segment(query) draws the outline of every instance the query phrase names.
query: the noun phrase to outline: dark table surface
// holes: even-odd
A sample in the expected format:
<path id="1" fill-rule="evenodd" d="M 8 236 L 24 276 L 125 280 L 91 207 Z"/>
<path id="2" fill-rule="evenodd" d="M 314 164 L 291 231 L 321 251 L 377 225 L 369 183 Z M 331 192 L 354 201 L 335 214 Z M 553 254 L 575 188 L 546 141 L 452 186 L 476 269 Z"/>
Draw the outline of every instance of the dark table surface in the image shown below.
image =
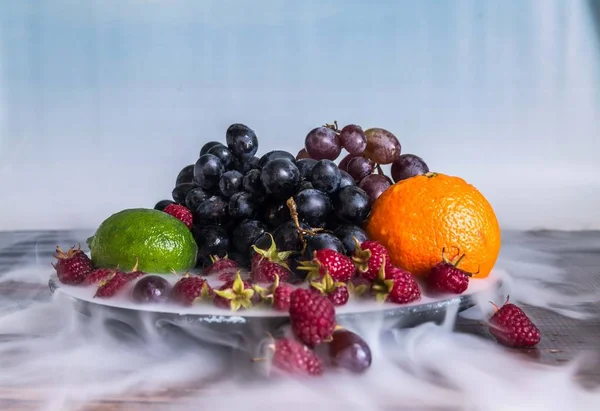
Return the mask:
<path id="1" fill-rule="evenodd" d="M 525 249 L 525 254 L 538 252 L 553 256 L 553 265 L 566 271 L 573 284 L 578 284 L 577 292 L 600 295 L 600 232 L 566 232 L 539 231 L 535 232 L 505 232 L 503 250 L 513 254 Z M 544 335 L 538 347 L 531 349 L 509 350 L 515 355 L 523 356 L 539 363 L 554 365 L 564 364 L 584 352 L 600 354 L 600 304 L 590 303 L 584 308 L 590 315 L 585 319 L 575 319 L 560 315 L 548 309 L 528 305 L 523 307 Z M 0 301 L 6 303 L 8 299 L 20 304 L 23 298 L 39 300 L 50 299 L 50 293 L 45 284 L 3 280 L 3 275 L 25 265 L 34 263 L 49 264 L 56 246 L 60 243 L 63 247 L 83 241 L 89 236 L 90 231 L 0 232 Z M 133 396 L 111 398 L 89 405 L 89 410 L 114 410 L 160 409 L 159 405 L 178 396 L 172 393 L 140 398 Z M 40 405 L 36 401 L 35 386 L 24 390 L 4 389 L 0 385 L 0 410 L 38 409 Z M 600 385 L 600 363 L 597 358 L 591 357 L 590 362 L 576 376 L 584 386 L 594 388 Z M 456 331 L 478 335 L 486 339 L 491 338 L 484 324 L 479 322 L 460 318 L 456 325 Z M 0 328 L 0 344 L 12 340 L 16 336 L 3 334 Z M 566 284 L 559 284 L 555 287 L 565 287 L 565 293 L 572 292 Z"/>

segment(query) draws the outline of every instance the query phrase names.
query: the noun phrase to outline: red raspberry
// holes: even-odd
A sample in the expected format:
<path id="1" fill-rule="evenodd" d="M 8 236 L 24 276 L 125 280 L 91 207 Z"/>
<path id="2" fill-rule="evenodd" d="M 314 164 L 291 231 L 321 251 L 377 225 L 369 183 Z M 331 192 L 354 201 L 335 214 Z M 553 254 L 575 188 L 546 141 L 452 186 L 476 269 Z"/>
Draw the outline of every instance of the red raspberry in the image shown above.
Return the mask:
<path id="1" fill-rule="evenodd" d="M 291 274 L 288 263 L 289 257 L 292 252 L 288 251 L 281 252 L 277 250 L 275 242 L 271 234 L 268 234 L 271 240 L 271 244 L 268 249 L 261 249 L 254 245 L 252 247 L 255 253 L 252 257 L 251 264 L 251 278 L 254 283 L 273 283 L 278 275 L 280 282 L 287 282 Z"/>
<path id="2" fill-rule="evenodd" d="M 508 297 L 505 304 L 500 308 L 494 305 L 497 311 L 489 320 L 489 331 L 499 343 L 511 347 L 531 347 L 537 345 L 541 339 L 541 334 L 539 330 L 522 310 L 520 307 L 508 302 Z"/>
<path id="3" fill-rule="evenodd" d="M 260 296 L 248 281 L 243 281 L 239 272 L 238 272 L 235 279 L 224 284 L 217 290 L 214 291 L 215 294 L 213 302 L 215 306 L 236 311 L 240 309 L 248 309 L 260 301 Z"/>
<path id="4" fill-rule="evenodd" d="M 181 221 L 190 229 L 193 227 L 193 216 L 191 211 L 187 208 L 181 205 L 177 204 L 171 204 L 165 207 L 163 211 L 168 214 L 176 218 Z"/>
<path id="5" fill-rule="evenodd" d="M 83 285 L 88 285 L 97 284 L 104 280 L 108 279 L 111 275 L 115 273 L 115 269 L 100 268 L 94 270 L 87 275 L 83 281 Z"/>
<path id="6" fill-rule="evenodd" d="M 306 289 L 297 289 L 292 292 L 290 299 L 290 307 L 289 311 L 292 330 L 298 339 L 311 348 L 331 338 L 333 332 L 336 324 L 335 319 L 335 309 L 332 303 L 325 297 L 313 291 Z"/>
<path id="7" fill-rule="evenodd" d="M 169 297 L 171 301 L 184 306 L 192 306 L 197 301 L 201 299 L 212 295 L 212 290 L 204 278 L 196 276 L 191 276 L 187 274 L 176 282 L 172 289 Z"/>
<path id="8" fill-rule="evenodd" d="M 310 261 L 303 261 L 298 269 L 309 272 L 308 280 L 325 276 L 326 272 L 330 274 L 334 281 L 339 282 L 347 282 L 353 277 L 356 271 L 356 268 L 350 258 L 334 250 L 328 249 L 322 249 L 320 250 L 316 250 L 313 254 L 313 259 Z"/>
<path id="9" fill-rule="evenodd" d="M 387 249 L 382 245 L 375 241 L 367 241 L 360 243 L 355 237 L 354 239 L 356 244 L 355 253 L 352 258 L 360 275 L 369 281 L 374 281 L 378 276 L 379 271 L 382 265 L 386 261 L 385 265 L 389 265 L 390 258 Z"/>
<path id="10" fill-rule="evenodd" d="M 204 269 L 203 274 L 205 276 L 214 275 L 218 275 L 218 279 L 222 281 L 230 281 L 234 279 L 236 274 L 239 269 L 239 265 L 236 261 L 229 259 L 226 255 L 224 258 L 220 258 L 217 256 L 210 256 L 211 263 L 208 267 Z"/>
<path id="11" fill-rule="evenodd" d="M 291 295 L 295 288 L 287 284 L 283 283 L 278 287 L 275 290 L 273 294 L 273 308 L 278 311 L 286 312 L 289 311 L 290 303 L 291 299 Z"/>
<path id="12" fill-rule="evenodd" d="M 286 373 L 297 375 L 315 376 L 319 376 L 323 374 L 323 367 L 321 361 L 314 352 L 304 345 L 296 341 L 289 339 L 277 339 L 268 347 L 274 351 L 271 364 L 275 368 Z"/>
<path id="13" fill-rule="evenodd" d="M 289 310 L 291 293 L 294 291 L 294 287 L 286 283 L 279 283 L 279 279 L 277 275 L 271 287 L 265 288 L 256 285 L 252 287 L 260 296 L 262 300 L 272 305 L 273 309 L 279 311 L 286 312 Z"/>
<path id="14" fill-rule="evenodd" d="M 120 271 L 115 271 L 110 277 L 100 282 L 99 286 L 94 297 L 104 298 L 108 298 L 112 297 L 126 285 L 130 280 L 127 274 Z"/>
<path id="15" fill-rule="evenodd" d="M 428 288 L 432 291 L 438 293 L 449 293 L 460 294 L 467 290 L 469 283 L 469 278 L 471 274 L 458 268 L 458 266 L 465 256 L 464 254 L 454 262 L 449 261 L 445 256 L 445 250 L 442 251 L 442 261 L 433 267 L 427 279 Z"/>
<path id="16" fill-rule="evenodd" d="M 56 271 L 58 279 L 63 283 L 69 285 L 77 285 L 82 283 L 87 275 L 94 269 L 90 259 L 78 246 L 77 250 L 73 247 L 66 252 L 57 246 L 54 256 L 57 260 L 56 264 L 52 264 Z"/>
<path id="17" fill-rule="evenodd" d="M 384 262 L 380 268 L 378 276 L 372 287 L 372 291 L 375 293 L 378 300 L 390 302 L 398 304 L 406 304 L 421 299 L 421 294 L 420 289 L 413 275 L 409 272 L 393 266 L 389 266 Z"/>
<path id="18" fill-rule="evenodd" d="M 349 299 L 349 291 L 346 283 L 340 282 L 336 282 L 329 273 L 326 273 L 322 280 L 318 282 L 311 282 L 309 288 L 327 297 L 331 301 L 334 306 L 341 306 L 346 304 Z"/>

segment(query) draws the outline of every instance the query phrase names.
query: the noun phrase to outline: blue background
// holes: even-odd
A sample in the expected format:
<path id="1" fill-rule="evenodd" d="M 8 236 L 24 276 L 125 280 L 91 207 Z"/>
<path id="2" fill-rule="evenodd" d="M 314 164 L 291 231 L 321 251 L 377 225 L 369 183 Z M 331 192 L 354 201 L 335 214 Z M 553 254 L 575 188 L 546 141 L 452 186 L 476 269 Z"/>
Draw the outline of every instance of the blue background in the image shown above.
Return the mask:
<path id="1" fill-rule="evenodd" d="M 260 153 L 276 148 L 298 152 L 309 129 L 333 120 L 387 128 L 399 136 L 404 152 L 422 155 L 433 170 L 459 175 L 479 187 L 492 202 L 504 228 L 600 229 L 600 61 L 598 38 L 589 1 L 470 1 L 391 1 L 167 0 L 37 1 L 3 0 L 0 5 L 0 185 L 4 198 L 0 207 L 0 229 L 93 227 L 118 209 L 152 205 L 159 199 L 168 197 L 180 167 L 194 162 L 204 140 L 224 139 L 225 130 L 232 122 L 244 122 L 256 130 L 261 142 Z"/>

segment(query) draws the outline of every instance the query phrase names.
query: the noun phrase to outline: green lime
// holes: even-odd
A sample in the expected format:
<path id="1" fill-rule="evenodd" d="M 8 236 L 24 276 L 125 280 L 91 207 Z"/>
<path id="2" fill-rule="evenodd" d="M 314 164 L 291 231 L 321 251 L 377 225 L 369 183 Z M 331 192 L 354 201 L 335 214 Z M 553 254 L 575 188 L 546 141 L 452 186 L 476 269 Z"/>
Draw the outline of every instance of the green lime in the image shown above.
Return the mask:
<path id="1" fill-rule="evenodd" d="M 195 267 L 198 247 L 190 231 L 183 222 L 157 209 L 139 209 L 127 209 L 114 214 L 101 223 L 93 237 L 88 240 L 92 261 L 96 267 L 114 268 L 118 267 L 124 270 L 131 270 L 138 261 L 138 269 L 150 273 L 170 273 L 174 271 L 185 271 Z"/>

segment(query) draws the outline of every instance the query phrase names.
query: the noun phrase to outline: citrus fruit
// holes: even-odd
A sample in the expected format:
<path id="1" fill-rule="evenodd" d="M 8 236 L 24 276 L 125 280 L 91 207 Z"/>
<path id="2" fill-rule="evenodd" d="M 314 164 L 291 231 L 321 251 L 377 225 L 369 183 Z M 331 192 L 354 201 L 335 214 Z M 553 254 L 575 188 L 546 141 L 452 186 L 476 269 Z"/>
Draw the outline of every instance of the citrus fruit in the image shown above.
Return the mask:
<path id="1" fill-rule="evenodd" d="M 118 267 L 125 270 L 129 270 L 139 261 L 138 269 L 149 273 L 168 273 L 189 270 L 195 266 L 198 248 L 190 231 L 183 222 L 168 214 L 158 210 L 140 209 L 127 209 L 114 214 L 101 223 L 93 237 L 87 240 L 91 251 L 92 261 L 96 267 L 111 268 Z"/>
<path id="2" fill-rule="evenodd" d="M 395 265 L 409 271 L 418 276 L 426 276 L 434 266 L 442 260 L 442 253 L 444 249 L 448 257 L 466 254 L 459 267 L 479 278 L 488 276 L 496 261 L 500 250 L 501 236 L 499 225 L 495 213 L 488 201 L 477 189 L 460 178 L 437 173 L 429 173 L 400 181 L 389 188 L 373 203 L 371 214 L 366 224 L 366 231 L 371 239 L 379 242 L 389 250 L 391 262 Z"/>

